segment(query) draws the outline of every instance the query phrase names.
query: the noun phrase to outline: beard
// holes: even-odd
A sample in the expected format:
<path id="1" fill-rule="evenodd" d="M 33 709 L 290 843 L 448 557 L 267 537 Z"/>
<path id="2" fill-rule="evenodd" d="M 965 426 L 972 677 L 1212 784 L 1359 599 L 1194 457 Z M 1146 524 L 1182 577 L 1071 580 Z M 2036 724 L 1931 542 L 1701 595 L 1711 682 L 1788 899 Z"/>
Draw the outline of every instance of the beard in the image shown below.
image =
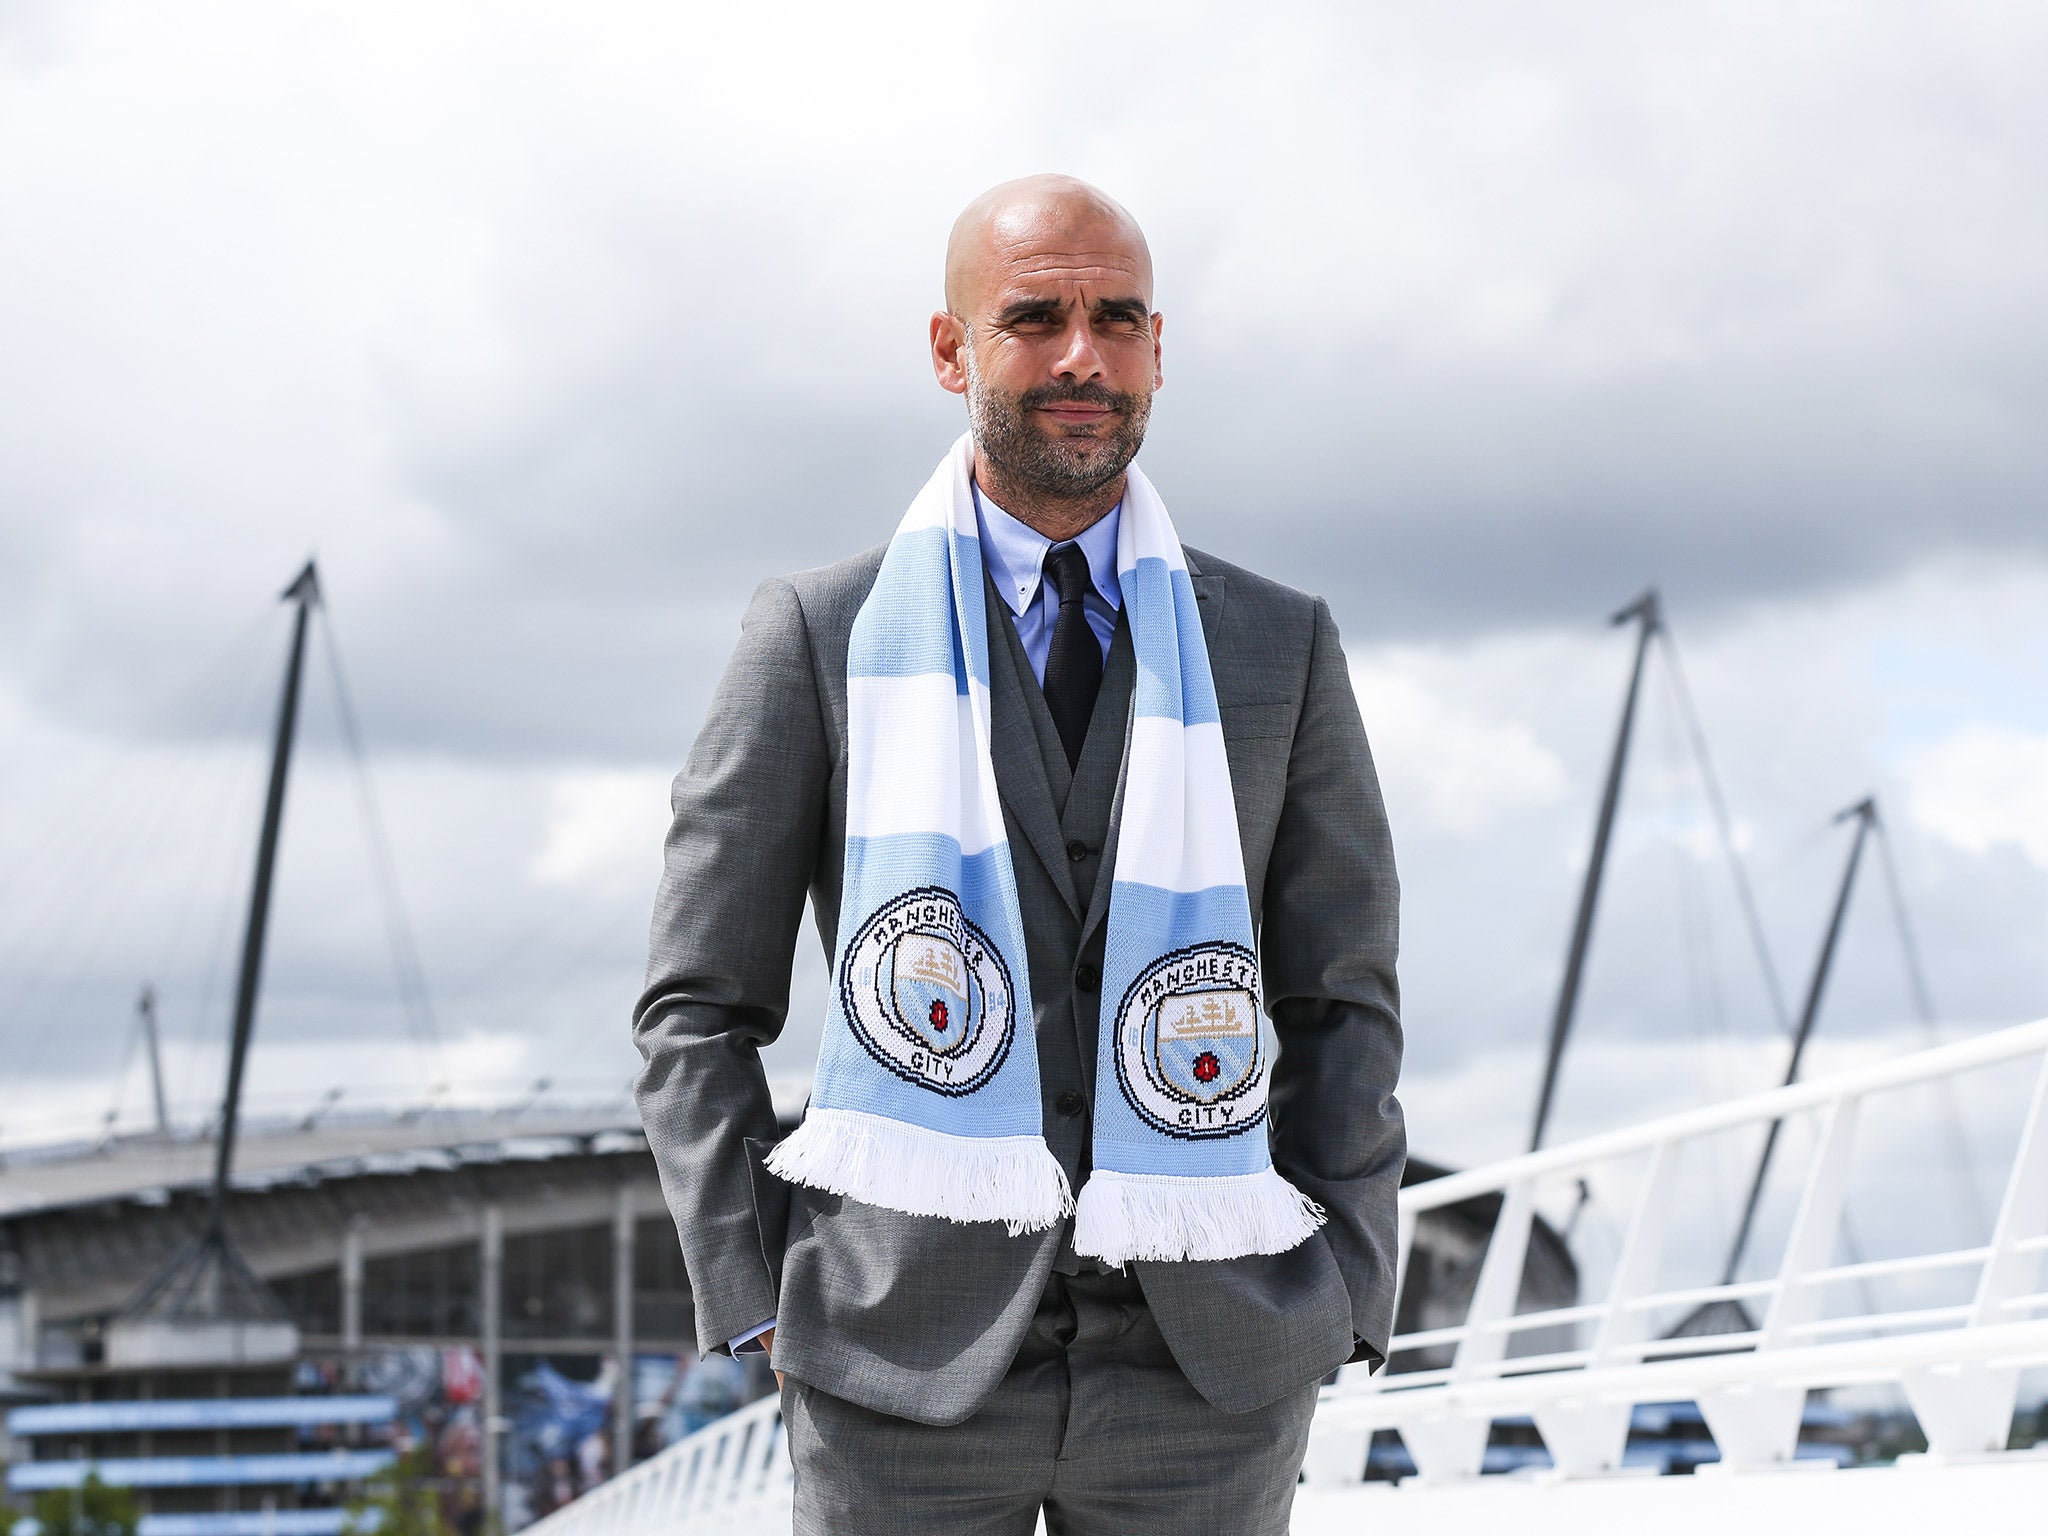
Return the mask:
<path id="1" fill-rule="evenodd" d="M 965 349 L 969 422 L 976 445 L 1007 481 L 1032 494 L 1063 500 L 1084 497 L 1101 489 L 1122 474 L 1140 450 L 1149 416 L 1151 393 L 1117 392 L 1098 382 L 1049 384 L 1014 394 L 991 389 L 979 373 L 971 340 Z M 1040 407 L 1060 402 L 1083 402 L 1116 412 L 1106 428 L 1088 436 L 1064 436 L 1039 426 L 1032 413 Z"/>

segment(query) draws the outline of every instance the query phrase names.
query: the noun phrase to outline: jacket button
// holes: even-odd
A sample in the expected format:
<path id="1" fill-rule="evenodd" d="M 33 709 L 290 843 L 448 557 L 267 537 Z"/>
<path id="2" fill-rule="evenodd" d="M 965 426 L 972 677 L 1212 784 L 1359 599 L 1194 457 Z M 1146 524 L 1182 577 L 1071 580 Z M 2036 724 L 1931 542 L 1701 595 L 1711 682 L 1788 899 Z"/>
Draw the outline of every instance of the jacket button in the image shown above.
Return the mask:
<path id="1" fill-rule="evenodd" d="M 1085 962 L 1076 967 L 1074 974 L 1074 982 L 1077 988 L 1084 991 L 1094 991 L 1099 984 L 1100 974 L 1096 966 Z"/>
<path id="2" fill-rule="evenodd" d="M 1085 1106 L 1085 1101 L 1081 1092 L 1069 1091 L 1061 1094 L 1056 1102 L 1056 1108 L 1060 1114 L 1070 1117 L 1080 1114 Z"/>
<path id="3" fill-rule="evenodd" d="M 1070 861 L 1077 863 L 1084 861 L 1091 854 L 1092 850 L 1085 842 L 1078 840 L 1068 842 L 1066 851 Z"/>

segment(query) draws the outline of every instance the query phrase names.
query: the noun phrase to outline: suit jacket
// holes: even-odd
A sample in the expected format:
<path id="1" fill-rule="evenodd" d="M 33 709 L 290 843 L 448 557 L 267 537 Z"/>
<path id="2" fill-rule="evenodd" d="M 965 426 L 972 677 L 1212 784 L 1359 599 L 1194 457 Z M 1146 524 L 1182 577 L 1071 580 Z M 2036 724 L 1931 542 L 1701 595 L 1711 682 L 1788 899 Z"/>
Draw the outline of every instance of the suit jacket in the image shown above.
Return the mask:
<path id="1" fill-rule="evenodd" d="M 761 585 L 673 798 L 674 817 L 653 919 L 648 982 L 635 1011 L 639 1108 L 677 1227 L 706 1352 L 773 1316 L 777 1367 L 840 1398 L 935 1425 L 971 1417 L 1014 1358 L 1050 1270 L 1090 1268 L 1071 1248 L 1071 1223 L 1034 1235 L 899 1213 L 776 1180 L 762 1162 L 778 1131 L 758 1053 L 784 1026 L 793 954 L 807 894 L 828 959 L 836 950 L 845 821 L 848 639 L 884 555 L 882 549 Z M 1226 1412 L 1256 1409 L 1354 1359 L 1382 1359 L 1390 1331 L 1397 1189 L 1406 1151 L 1398 1079 L 1397 884 L 1385 812 L 1335 626 L 1324 603 L 1190 548 L 1185 553 L 1214 672 L 1266 999 L 1281 1044 L 1271 1083 L 1269 1131 L 1275 1167 L 1328 1211 L 1328 1224 L 1292 1251 L 1222 1261 L 1133 1264 L 1139 1283 L 1182 1370 L 1204 1397 Z M 1023 917 L 1048 1142 L 1077 1190 L 1088 1173 L 1101 967 L 1134 672 L 1127 626 L 1114 638 L 1084 753 L 1072 772 L 1006 608 L 990 591 L 992 753 Z"/>

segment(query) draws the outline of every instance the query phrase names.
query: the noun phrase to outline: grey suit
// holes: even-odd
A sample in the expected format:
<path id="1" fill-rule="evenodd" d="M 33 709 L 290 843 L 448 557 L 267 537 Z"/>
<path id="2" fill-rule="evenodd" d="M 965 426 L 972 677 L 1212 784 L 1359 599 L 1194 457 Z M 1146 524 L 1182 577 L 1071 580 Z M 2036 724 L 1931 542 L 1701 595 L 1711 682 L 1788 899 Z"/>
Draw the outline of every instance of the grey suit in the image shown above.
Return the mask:
<path id="1" fill-rule="evenodd" d="M 882 549 L 762 586 L 673 798 L 675 816 L 655 911 L 647 987 L 635 1011 L 640 1109 L 678 1227 L 705 1350 L 777 1316 L 776 1365 L 810 1387 L 867 1410 L 932 1425 L 960 1424 L 987 1402 L 1024 1344 L 1053 1274 L 1085 1275 L 1066 1227 L 1010 1238 L 1002 1228 L 909 1216 L 778 1182 L 761 1163 L 776 1130 L 757 1050 L 781 1031 L 803 901 L 810 895 L 826 954 L 835 950 L 845 823 L 846 657 L 850 627 L 876 576 Z M 1206 1263 L 1135 1263 L 1131 1268 L 1172 1358 L 1208 1405 L 1237 1414 L 1293 1397 L 1346 1359 L 1379 1358 L 1390 1334 L 1396 1191 L 1406 1148 L 1398 1100 L 1397 888 L 1386 818 L 1335 627 L 1323 603 L 1193 549 L 1186 551 L 1215 677 L 1268 1007 L 1282 1044 L 1270 1091 L 1274 1165 L 1329 1212 L 1328 1226 L 1289 1253 Z M 1085 750 L 1072 773 L 1005 609 L 990 595 L 993 755 L 1024 921 L 1048 1142 L 1077 1189 L 1088 1172 L 1099 980 L 1134 667 L 1126 630 L 1113 642 Z"/>

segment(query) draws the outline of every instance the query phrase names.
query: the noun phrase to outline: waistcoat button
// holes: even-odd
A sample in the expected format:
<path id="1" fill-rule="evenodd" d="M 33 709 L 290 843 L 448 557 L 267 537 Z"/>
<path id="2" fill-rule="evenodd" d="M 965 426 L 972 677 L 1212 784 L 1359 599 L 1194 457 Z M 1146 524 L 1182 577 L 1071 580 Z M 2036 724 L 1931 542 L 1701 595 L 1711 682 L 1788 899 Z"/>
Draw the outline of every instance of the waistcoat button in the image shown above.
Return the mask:
<path id="1" fill-rule="evenodd" d="M 1056 1108 L 1060 1114 L 1071 1117 L 1079 1114 L 1085 1106 L 1085 1101 L 1081 1092 L 1069 1091 L 1061 1094 L 1056 1102 Z"/>

